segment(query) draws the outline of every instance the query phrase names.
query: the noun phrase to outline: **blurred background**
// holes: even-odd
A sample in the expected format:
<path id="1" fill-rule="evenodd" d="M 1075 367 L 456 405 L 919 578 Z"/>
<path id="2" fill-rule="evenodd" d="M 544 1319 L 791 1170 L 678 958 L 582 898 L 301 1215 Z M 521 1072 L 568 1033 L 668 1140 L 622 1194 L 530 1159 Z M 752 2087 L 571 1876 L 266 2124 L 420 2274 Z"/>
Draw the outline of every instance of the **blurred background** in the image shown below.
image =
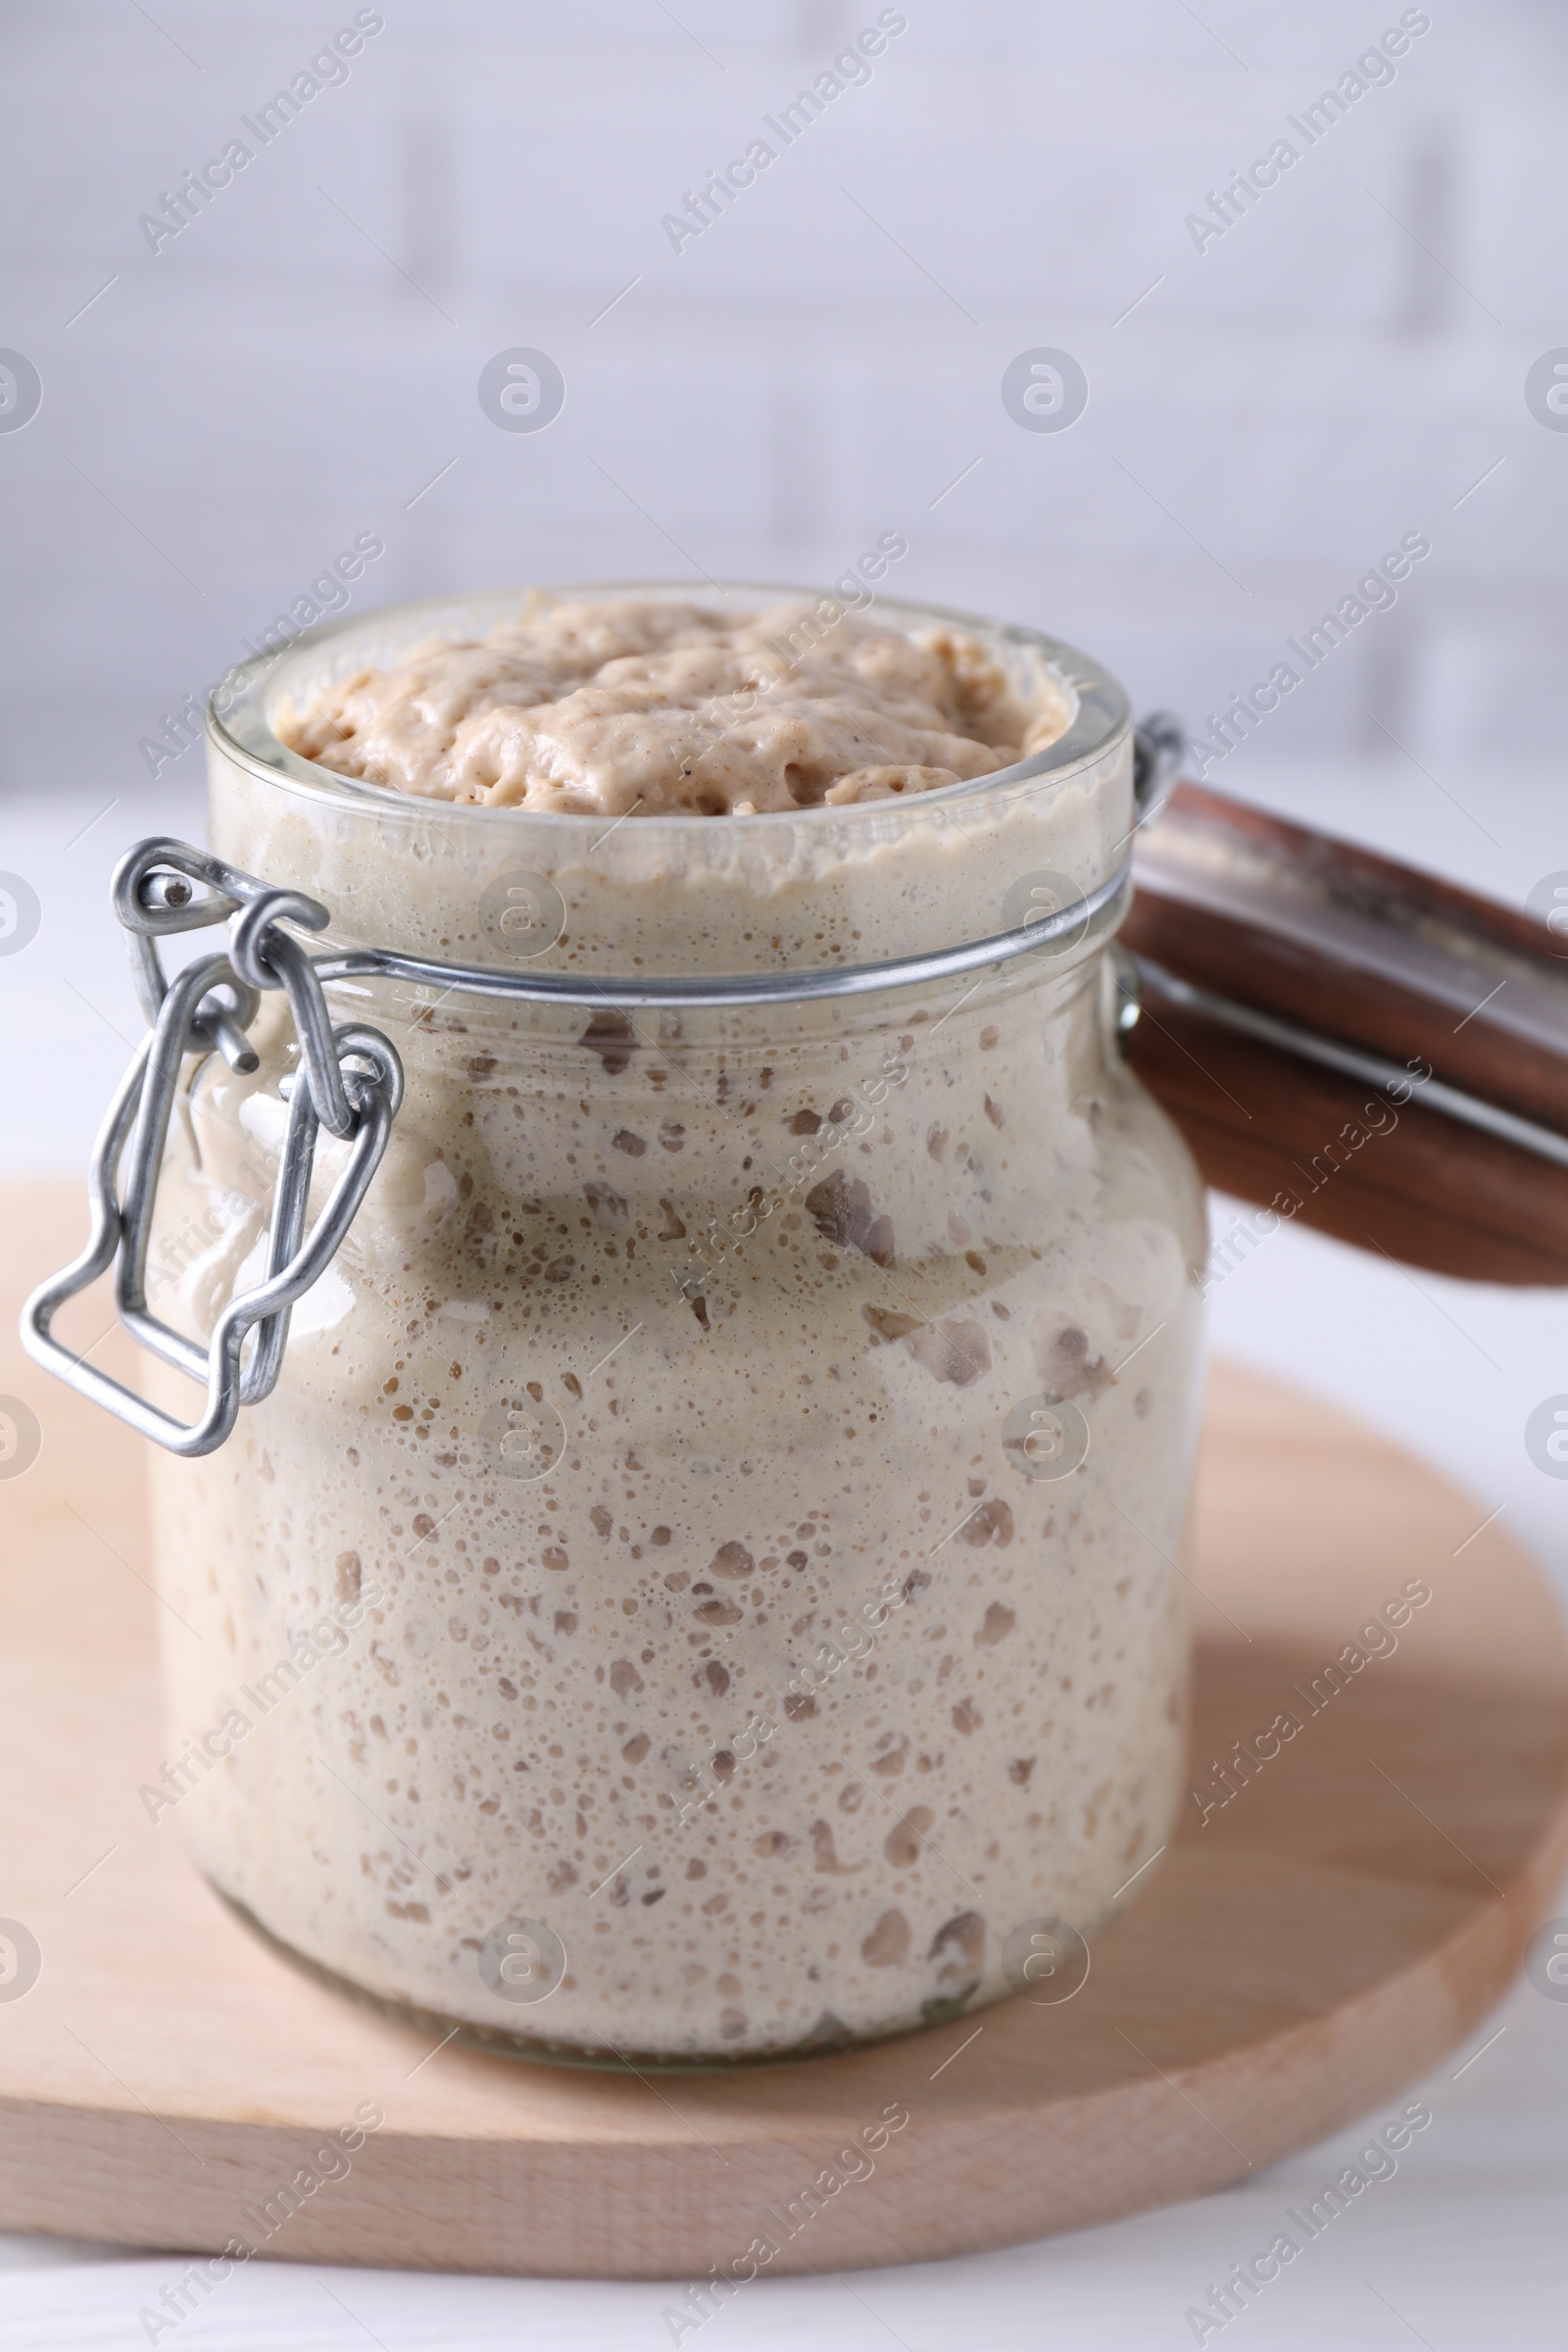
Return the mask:
<path id="1" fill-rule="evenodd" d="M 907 540 L 896 592 L 1018 617 L 1078 643 L 1198 732 L 1409 533 L 1432 551 L 1206 781 L 1516 902 L 1568 860 L 1565 816 L 1568 416 L 1549 397 L 1568 353 L 1568 215 L 1559 198 L 1568 26 L 1546 4 L 1286 0 L 580 0 L 569 10 L 525 0 L 58 1 L 5 12 L 0 122 L 0 502 L 5 517 L 0 886 L 39 918 L 0 937 L 0 1172 L 72 1184 L 140 1025 L 105 888 L 119 851 L 145 832 L 202 830 L 197 707 L 231 661 L 326 609 L 537 578 L 832 578 L 885 531 Z M 1526 1458 L 1526 1416 L 1568 1382 L 1568 1303 L 1413 1274 L 1287 1226 L 1212 1290 L 1216 1344 L 1343 1402 L 1423 1452 L 1564 1575 L 1568 1492 Z M 1519 2183 L 1553 2136 L 1489 2099 L 1528 2100 L 1559 2012 L 1522 1992 L 1532 2020 L 1465 2082 L 1482 2138 L 1442 2139 L 1454 2202 L 1424 2207 L 1429 2285 L 1446 2278 L 1443 2210 L 1478 2229 L 1465 2162 L 1485 2159 L 1539 2265 L 1546 2241 Z M 1100 2233 L 1051 2256 L 1067 2308 L 1094 2317 Z M 1130 2278 L 1186 2219 L 1125 2225 L 1115 2241 Z M 987 2261 L 995 2292 L 1032 2308 L 1025 2249 Z M 774 152 L 748 185 L 703 191 L 760 139 Z M 537 407 L 498 402 L 514 353 L 543 387 Z M 1070 396 L 1055 408 L 1030 368 L 1045 351 Z"/>

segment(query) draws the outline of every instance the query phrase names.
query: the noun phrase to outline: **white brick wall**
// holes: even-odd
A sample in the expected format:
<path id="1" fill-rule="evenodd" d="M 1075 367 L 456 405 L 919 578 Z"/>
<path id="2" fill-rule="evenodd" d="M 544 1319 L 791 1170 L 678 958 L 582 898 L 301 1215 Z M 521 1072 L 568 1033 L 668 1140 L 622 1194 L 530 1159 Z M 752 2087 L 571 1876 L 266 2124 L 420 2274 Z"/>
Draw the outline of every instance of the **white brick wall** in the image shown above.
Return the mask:
<path id="1" fill-rule="evenodd" d="M 1556 143 L 1565 71 L 1562 24 L 1544 5 L 1436 7 L 1431 31 L 1223 238 L 1199 255 L 1182 221 L 1399 16 L 1360 0 L 1319 8 L 1138 0 L 1108 10 L 919 0 L 874 69 L 678 256 L 659 220 L 876 15 L 870 3 L 661 7 L 639 0 L 574 10 L 393 0 L 343 86 L 327 90 L 155 259 L 135 220 L 352 16 L 349 6 L 163 6 L 158 21 L 102 0 L 19 23 L 0 116 L 9 290 L 0 338 L 35 360 L 47 387 L 37 420 L 0 442 L 0 476 L 14 551 L 0 783 L 134 783 L 146 717 L 212 675 L 347 532 L 373 525 L 387 538 L 377 597 L 483 578 L 723 568 L 805 577 L 837 567 L 865 530 L 896 520 L 912 539 L 903 586 L 1020 612 L 1096 646 L 1147 696 L 1173 698 L 1197 717 L 1408 527 L 1430 529 L 1436 554 L 1400 603 L 1280 714 L 1279 749 L 1367 752 L 1369 699 L 1424 761 L 1555 755 L 1568 696 L 1549 654 L 1565 612 L 1562 509 L 1568 444 L 1526 415 L 1524 369 L 1567 326 Z M 567 375 L 567 410 L 539 439 L 498 434 L 476 408 L 478 368 L 514 340 L 550 349 Z M 1074 350 L 1094 387 L 1087 416 L 1060 439 L 1018 431 L 997 397 L 1005 361 L 1040 341 Z M 406 501 L 453 455 L 461 463 L 411 514 Z M 933 512 L 930 501 L 977 455 L 982 466 Z M 1455 513 L 1454 500 L 1499 457 L 1502 467 Z M 588 322 L 630 277 L 640 282 L 597 326 Z"/>

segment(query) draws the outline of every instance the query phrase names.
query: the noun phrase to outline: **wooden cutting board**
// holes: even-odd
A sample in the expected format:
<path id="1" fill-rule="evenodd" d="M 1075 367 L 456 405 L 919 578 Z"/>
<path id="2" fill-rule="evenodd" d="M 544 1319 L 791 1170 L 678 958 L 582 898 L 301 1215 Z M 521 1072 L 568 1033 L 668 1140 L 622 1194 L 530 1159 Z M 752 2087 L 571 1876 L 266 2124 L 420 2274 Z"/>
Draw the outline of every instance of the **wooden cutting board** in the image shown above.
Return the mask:
<path id="1" fill-rule="evenodd" d="M 769 2242 L 769 2273 L 890 2263 L 1006 2243 L 1104 2220 L 1229 2182 L 1374 2108 L 1464 2037 L 1510 1979 L 1568 1851 L 1568 1651 L 1553 1601 L 1479 1503 L 1338 1416 L 1234 1368 L 1214 1375 L 1198 1503 L 1195 1784 L 1217 1797 L 1212 1766 L 1290 1710 L 1302 1729 L 1202 1822 L 1193 1801 L 1132 1908 L 1097 1943 L 1084 1988 L 1058 2006 L 1015 2001 L 858 2055 L 739 2073 L 645 2079 L 582 2074 L 468 2052 L 358 2006 L 303 1975 L 241 1927 L 185 1862 L 173 1822 L 148 1823 L 135 1790 L 162 1763 L 139 1442 L 27 1366 L 11 1335 L 24 1278 L 65 1259 L 82 1224 L 72 1187 L 0 1198 L 0 1388 L 38 1415 L 43 1450 L 25 1474 L 0 1480 L 0 1914 L 36 1939 L 41 1973 L 20 1999 L 0 1980 L 0 2227 L 207 2252 L 242 2237 L 268 2256 L 514 2273 L 699 2278 Z M 1387 1653 L 1348 1670 L 1313 1713 L 1311 1680 L 1410 1579 L 1431 1590 Z M 385 2122 L 326 2164 L 318 2153 L 368 2107 Z M 891 2113 L 908 2117 L 870 2157 L 839 2154 Z"/>

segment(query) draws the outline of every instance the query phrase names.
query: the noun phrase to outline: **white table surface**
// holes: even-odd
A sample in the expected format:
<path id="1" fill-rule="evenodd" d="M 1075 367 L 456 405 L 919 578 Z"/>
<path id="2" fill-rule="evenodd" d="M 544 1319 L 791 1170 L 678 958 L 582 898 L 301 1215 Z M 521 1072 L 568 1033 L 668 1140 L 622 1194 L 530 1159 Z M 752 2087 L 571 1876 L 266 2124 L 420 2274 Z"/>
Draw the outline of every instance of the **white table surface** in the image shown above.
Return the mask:
<path id="1" fill-rule="evenodd" d="M 1397 2346 L 1568 2348 L 1568 2287 L 1563 2278 L 1568 2163 L 1568 2008 L 1523 1984 L 1419 2086 L 1435 2117 L 1389 2180 L 1375 2184 L 1240 2317 L 1205 2340 L 1266 2352 L 1396 2352 Z M 1568 1388 L 1568 1305 L 1560 1294 L 1509 1291 L 1412 1274 L 1285 1227 L 1212 1293 L 1215 1344 L 1347 1406 L 1400 1441 L 1474 1494 L 1477 1523 L 1495 1508 L 1568 1594 L 1568 1484 L 1543 1478 L 1523 1451 L 1523 1423 L 1536 1402 Z M 1185 2315 L 1234 2264 L 1249 2259 L 1366 2136 L 1354 2130 L 1221 2193 L 1088 2232 L 988 2255 L 871 2273 L 755 2283 L 683 2342 L 709 2352 L 757 2352 L 803 2337 L 843 2352 L 950 2352 L 951 2347 L 1175 2348 L 1198 2340 Z M 670 2345 L 671 2286 L 460 2278 L 257 2264 L 234 2276 L 158 2344 L 331 2352 L 359 2345 L 625 2352 Z M 136 1026 L 99 894 L 113 853 L 136 832 L 200 821 L 194 809 L 119 810 L 69 851 L 69 836 L 95 811 L 63 798 L 7 823 L 5 863 L 44 879 L 66 859 L 81 890 L 81 920 L 11 963 L 0 1002 L 0 1053 L 37 1086 L 38 1116 L 0 1154 L 15 1171 L 72 1165 L 123 1051 L 112 1028 Z M 1563 858 L 1558 781 L 1516 777 L 1488 797 L 1488 824 L 1502 846 L 1479 869 L 1467 822 L 1381 773 L 1340 772 L 1332 781 L 1279 773 L 1256 787 L 1273 804 L 1518 900 Z M 183 2268 L 175 2253 L 129 2260 L 113 2248 L 0 2237 L 0 2340 L 13 2352 L 109 2352 L 154 2341 L 139 2316 Z M 1214 1201 L 1216 1235 L 1235 1211 Z"/>

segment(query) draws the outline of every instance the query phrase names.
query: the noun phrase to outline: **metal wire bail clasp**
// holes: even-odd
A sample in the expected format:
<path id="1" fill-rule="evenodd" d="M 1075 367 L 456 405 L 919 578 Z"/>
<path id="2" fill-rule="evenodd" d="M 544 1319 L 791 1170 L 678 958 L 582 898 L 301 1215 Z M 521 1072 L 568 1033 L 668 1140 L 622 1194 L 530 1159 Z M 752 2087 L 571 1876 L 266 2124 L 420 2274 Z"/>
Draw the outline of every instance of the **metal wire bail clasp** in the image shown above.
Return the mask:
<path id="1" fill-rule="evenodd" d="M 116 910 L 129 935 L 138 993 L 151 1026 L 114 1097 L 95 1147 L 89 1170 L 90 1235 L 78 1258 L 36 1290 L 23 1310 L 22 1339 L 32 1359 L 172 1453 L 193 1457 L 219 1448 L 234 1427 L 239 1408 L 270 1395 L 279 1377 L 292 1306 L 316 1282 L 339 1250 L 380 1161 L 403 1095 L 403 1066 L 391 1043 L 375 1028 L 333 1027 L 315 962 L 281 923 L 324 929 L 328 911 L 302 894 L 276 889 L 182 842 L 157 838 L 140 844 L 122 860 L 112 889 Z M 274 1187 L 264 1279 L 222 1309 L 206 1349 L 151 1313 L 145 1285 L 154 1207 L 172 1105 L 188 1056 L 219 1051 L 237 1071 L 255 1071 L 260 1062 L 246 1036 L 264 991 L 285 991 L 300 1048 L 300 1068 L 289 1090 L 289 1117 Z M 208 1389 L 206 1410 L 187 1426 L 65 1348 L 51 1334 L 56 1312 L 113 1265 L 118 1318 L 136 1342 Z M 198 958 L 171 980 L 162 969 L 159 937 L 220 922 L 231 918 L 230 950 Z M 306 1225 L 318 1134 L 322 1126 L 349 1145 L 346 1161 L 313 1228 Z"/>

